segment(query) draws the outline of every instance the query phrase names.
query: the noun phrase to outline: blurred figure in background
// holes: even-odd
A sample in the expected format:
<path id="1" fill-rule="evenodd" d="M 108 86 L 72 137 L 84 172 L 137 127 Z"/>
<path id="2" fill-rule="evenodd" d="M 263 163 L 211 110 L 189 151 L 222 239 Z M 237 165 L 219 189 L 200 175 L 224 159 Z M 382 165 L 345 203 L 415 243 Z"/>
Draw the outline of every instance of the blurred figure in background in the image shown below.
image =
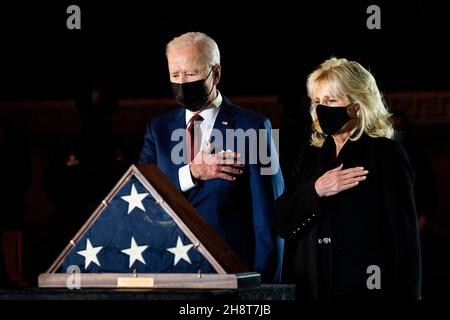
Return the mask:
<path id="1" fill-rule="evenodd" d="M 54 209 L 49 219 L 49 257 L 56 257 L 67 243 L 86 221 L 117 181 L 114 166 L 117 162 L 115 158 L 112 134 L 112 116 L 117 106 L 116 98 L 111 94 L 111 90 L 106 84 L 100 85 L 96 84 L 84 87 L 76 98 L 76 106 L 81 115 L 81 129 L 79 141 L 67 142 L 52 150 L 44 174 L 44 184 L 49 199 L 52 203 Z"/>
<path id="2" fill-rule="evenodd" d="M 421 232 L 423 232 L 428 224 L 435 218 L 438 200 L 436 185 L 430 161 L 429 160 L 421 148 L 413 132 L 409 122 L 405 114 L 399 110 L 393 113 L 392 119 L 394 128 L 396 131 L 396 138 L 403 146 L 409 157 L 411 165 L 415 173 L 414 193 L 416 201 L 416 207 L 419 218 L 419 227 Z"/>
<path id="3" fill-rule="evenodd" d="M 414 192 L 421 236 L 421 240 L 423 267 L 423 298 L 429 300 L 449 297 L 448 289 L 449 281 L 449 277 L 445 276 L 450 268 L 450 260 L 448 255 L 442 253 L 447 251 L 450 244 L 450 239 L 449 235 L 439 230 L 443 227 L 438 222 L 437 212 L 439 197 L 434 175 L 431 164 L 426 154 L 421 147 L 418 137 L 411 126 L 406 115 L 400 111 L 395 111 L 392 118 L 394 127 L 396 130 L 396 138 L 403 146 L 408 155 L 415 174 Z"/>
<path id="4" fill-rule="evenodd" d="M 79 157 L 81 166 L 82 174 L 89 183 L 85 185 L 85 192 L 92 210 L 95 208 L 99 200 L 101 201 L 115 182 L 112 177 L 114 157 L 112 131 L 112 116 L 117 107 L 117 102 L 113 93 L 113 89 L 105 84 L 101 85 L 93 85 L 88 87 L 83 90 L 76 101 L 77 107 L 81 114 L 81 131 L 80 152 Z"/>

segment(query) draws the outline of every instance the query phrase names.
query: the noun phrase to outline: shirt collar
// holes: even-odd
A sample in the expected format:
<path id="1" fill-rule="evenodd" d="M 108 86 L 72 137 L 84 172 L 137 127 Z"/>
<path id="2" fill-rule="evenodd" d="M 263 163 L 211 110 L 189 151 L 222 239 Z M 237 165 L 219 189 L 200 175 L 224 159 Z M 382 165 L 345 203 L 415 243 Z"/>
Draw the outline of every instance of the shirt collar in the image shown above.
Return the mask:
<path id="1" fill-rule="evenodd" d="M 223 101 L 223 97 L 221 95 L 219 91 L 217 91 L 218 93 L 215 99 L 211 102 L 209 106 L 203 110 L 200 114 L 203 119 L 211 123 L 214 123 L 216 117 L 219 111 L 221 105 Z M 185 117 L 186 123 L 187 125 L 189 122 L 195 113 L 191 111 L 186 109 Z"/>

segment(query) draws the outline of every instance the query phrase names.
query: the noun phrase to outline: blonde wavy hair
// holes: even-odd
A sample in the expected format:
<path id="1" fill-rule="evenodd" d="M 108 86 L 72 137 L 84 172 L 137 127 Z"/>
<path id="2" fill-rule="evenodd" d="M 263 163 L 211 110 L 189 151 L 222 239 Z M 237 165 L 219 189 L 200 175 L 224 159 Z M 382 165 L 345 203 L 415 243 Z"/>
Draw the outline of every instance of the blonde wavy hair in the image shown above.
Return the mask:
<path id="1" fill-rule="evenodd" d="M 349 61 L 343 58 L 332 58 L 322 63 L 318 68 L 309 75 L 307 81 L 307 90 L 308 96 L 311 100 L 310 113 L 313 121 L 312 126 L 312 132 L 310 140 L 311 145 L 318 147 L 322 146 L 327 135 L 321 131 L 316 112 L 316 104 L 314 100 L 316 90 L 319 85 L 324 85 L 334 97 L 341 98 L 345 98 L 350 101 L 352 106 L 359 106 L 358 112 L 351 116 L 356 118 L 357 129 L 350 138 L 353 141 L 358 140 L 364 132 L 370 137 L 380 137 L 393 138 L 394 134 L 391 118 L 392 114 L 388 110 L 386 106 L 372 74 L 358 63 L 354 61 Z"/>

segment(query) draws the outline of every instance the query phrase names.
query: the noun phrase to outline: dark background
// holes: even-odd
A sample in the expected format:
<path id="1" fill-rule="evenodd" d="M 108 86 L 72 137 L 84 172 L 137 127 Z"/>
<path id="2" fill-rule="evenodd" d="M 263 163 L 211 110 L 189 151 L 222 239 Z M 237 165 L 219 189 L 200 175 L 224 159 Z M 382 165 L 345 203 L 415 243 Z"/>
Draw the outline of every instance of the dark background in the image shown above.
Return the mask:
<path id="1" fill-rule="evenodd" d="M 401 2 L 362 1 L 358 3 L 333 1 L 292 1 L 258 2 L 238 1 L 174 2 L 136 1 L 98 2 L 89 1 L 21 2 L 0 5 L 0 202 L 0 232 L 19 229 L 22 239 L 23 284 L 35 285 L 38 274 L 45 271 L 65 245 L 129 166 L 137 161 L 146 120 L 173 107 L 165 57 L 165 44 L 174 37 L 188 31 L 203 31 L 217 41 L 221 52 L 222 78 L 219 88 L 223 94 L 248 107 L 268 116 L 281 135 L 280 159 L 287 179 L 298 147 L 305 137 L 309 122 L 308 103 L 305 99 L 307 75 L 323 61 L 333 56 L 356 60 L 371 71 L 394 109 L 398 109 L 412 116 L 405 145 L 418 175 L 417 198 L 420 214 L 429 220 L 422 232 L 425 295 L 429 299 L 448 298 L 450 281 L 449 237 L 450 231 L 450 169 L 450 74 L 448 41 L 450 30 L 448 12 L 443 1 L 414 0 Z M 366 7 L 375 3 L 381 7 L 381 30 L 368 30 Z M 81 9 L 81 30 L 68 30 L 66 8 L 77 3 Z M 89 102 L 93 89 L 100 91 L 101 103 L 93 107 Z"/>
<path id="2" fill-rule="evenodd" d="M 145 1 L 139 2 L 125 1 L 109 2 L 78 1 L 47 4 L 39 2 L 2 5 L 0 16 L 1 59 L 1 84 L 0 96 L 4 98 L 42 98 L 71 97 L 76 93 L 76 89 L 90 82 L 102 82 L 115 87 L 119 96 L 165 96 L 170 95 L 164 53 L 165 44 L 176 35 L 189 31 L 203 31 L 215 39 L 221 49 L 223 69 L 222 89 L 230 95 L 277 94 L 293 91 L 297 94 L 304 91 L 305 76 L 321 62 L 332 55 L 357 60 L 370 69 L 384 90 L 445 89 L 449 87 L 447 38 L 450 28 L 444 1 L 413 0 L 404 2 L 392 1 L 384 3 L 363 0 L 358 3 L 338 1 L 291 1 L 261 2 L 232 1 L 212 2 L 163 2 Z M 66 6 L 76 3 L 80 4 L 82 27 L 80 31 L 66 29 Z M 369 30 L 366 26 L 367 15 L 366 8 L 371 4 L 378 4 L 381 9 L 381 30 Z"/>

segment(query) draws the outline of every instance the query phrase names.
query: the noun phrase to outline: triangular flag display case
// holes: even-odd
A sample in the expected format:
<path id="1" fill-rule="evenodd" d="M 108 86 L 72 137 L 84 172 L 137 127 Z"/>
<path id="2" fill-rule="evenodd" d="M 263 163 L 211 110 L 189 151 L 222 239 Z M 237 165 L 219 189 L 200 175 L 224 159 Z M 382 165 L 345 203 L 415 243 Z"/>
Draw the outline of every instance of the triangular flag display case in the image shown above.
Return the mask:
<path id="1" fill-rule="evenodd" d="M 39 276 L 38 287 L 55 288 L 77 287 L 82 288 L 175 288 L 198 289 L 235 289 L 260 285 L 260 274 L 250 271 L 207 222 L 154 164 L 136 165 L 132 165 L 57 258 L 47 271 Z"/>

